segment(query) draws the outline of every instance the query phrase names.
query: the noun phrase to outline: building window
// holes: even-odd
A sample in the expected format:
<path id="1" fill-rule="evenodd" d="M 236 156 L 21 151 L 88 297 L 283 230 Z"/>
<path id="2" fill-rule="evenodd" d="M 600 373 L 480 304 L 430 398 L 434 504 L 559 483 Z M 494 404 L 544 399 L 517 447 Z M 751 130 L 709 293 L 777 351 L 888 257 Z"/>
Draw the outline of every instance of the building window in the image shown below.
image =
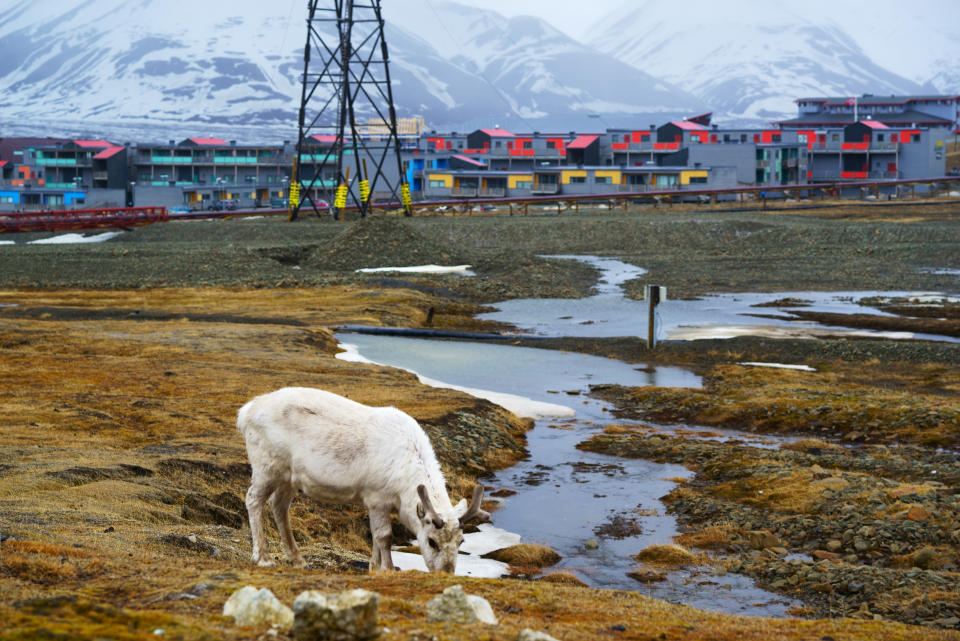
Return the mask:
<path id="1" fill-rule="evenodd" d="M 594 180 L 595 184 L 612 184 L 612 178 L 609 176 L 595 176 Z"/>
<path id="2" fill-rule="evenodd" d="M 669 174 L 667 175 L 661 174 L 656 176 L 655 184 L 658 186 L 675 186 L 678 184 L 677 175 L 675 174 Z"/>
<path id="3" fill-rule="evenodd" d="M 549 149 L 556 149 L 556 142 L 553 140 L 548 140 L 546 143 L 546 148 Z"/>
<path id="4" fill-rule="evenodd" d="M 586 177 L 582 176 L 571 176 L 570 179 L 570 184 L 585 184 L 586 182 Z"/>
<path id="5" fill-rule="evenodd" d="M 742 143 L 746 143 L 747 141 L 747 134 L 743 133 L 740 137 L 740 142 Z"/>
<path id="6" fill-rule="evenodd" d="M 434 188 L 443 188 L 447 186 L 444 180 L 435 180 L 431 179 L 429 182 L 429 187 Z"/>
<path id="7" fill-rule="evenodd" d="M 522 148 L 525 149 L 532 149 L 533 146 L 532 141 L 527 140 L 523 142 Z"/>
<path id="8" fill-rule="evenodd" d="M 501 141 L 495 141 L 495 148 L 500 149 L 502 144 Z"/>
<path id="9" fill-rule="evenodd" d="M 691 176 L 689 180 L 690 184 L 705 184 L 708 182 L 708 178 L 705 176 Z"/>
<path id="10" fill-rule="evenodd" d="M 530 189 L 532 185 L 532 181 L 517 181 L 516 184 L 516 188 L 519 189 Z"/>
<path id="11" fill-rule="evenodd" d="M 880 133 L 882 134 L 878 134 L 877 137 L 878 142 L 883 142 L 884 140 L 884 134 Z"/>

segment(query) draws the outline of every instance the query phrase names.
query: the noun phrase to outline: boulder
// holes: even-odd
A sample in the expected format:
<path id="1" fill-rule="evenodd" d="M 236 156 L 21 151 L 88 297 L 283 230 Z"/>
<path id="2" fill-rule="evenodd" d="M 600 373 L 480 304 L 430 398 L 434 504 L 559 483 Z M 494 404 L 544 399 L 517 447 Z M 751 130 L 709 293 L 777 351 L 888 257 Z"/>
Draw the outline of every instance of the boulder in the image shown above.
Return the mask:
<path id="1" fill-rule="evenodd" d="M 233 617 L 237 625 L 248 626 L 273 625 L 284 628 L 289 628 L 294 622 L 294 612 L 278 600 L 271 591 L 265 588 L 259 589 L 248 585 L 234 592 L 225 603 L 223 610 L 223 615 Z"/>
<path id="2" fill-rule="evenodd" d="M 431 600 L 426 607 L 429 620 L 435 622 L 468 623 L 479 622 L 497 625 L 498 621 L 488 601 L 482 597 L 466 594 L 461 585 L 454 585 L 444 590 L 442 594 Z"/>
<path id="3" fill-rule="evenodd" d="M 748 533 L 751 549 L 760 550 L 767 548 L 782 546 L 782 542 L 777 537 L 767 530 L 755 530 Z"/>
<path id="4" fill-rule="evenodd" d="M 294 638 L 298 641 L 326 640 L 335 641 L 347 641 L 371 639 L 379 635 L 377 624 L 379 600 L 379 594 L 361 589 L 356 589 L 338 594 L 327 594 L 314 590 L 302 592 L 294 602 L 294 619 L 293 626 Z"/>

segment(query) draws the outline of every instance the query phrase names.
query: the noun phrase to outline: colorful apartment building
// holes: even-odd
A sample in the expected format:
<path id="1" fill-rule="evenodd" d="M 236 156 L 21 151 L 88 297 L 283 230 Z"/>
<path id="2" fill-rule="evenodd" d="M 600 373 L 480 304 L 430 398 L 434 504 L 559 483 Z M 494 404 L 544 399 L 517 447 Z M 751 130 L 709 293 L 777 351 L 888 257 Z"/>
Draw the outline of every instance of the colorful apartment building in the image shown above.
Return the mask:
<path id="1" fill-rule="evenodd" d="M 960 95 L 890 96 L 878 96 L 866 94 L 858 97 L 810 97 L 797 99 L 798 117 L 778 122 L 779 126 L 786 128 L 831 127 L 843 127 L 856 121 L 869 119 L 881 122 L 891 127 L 916 128 L 943 128 L 954 132 L 960 129 Z"/>
<path id="2" fill-rule="evenodd" d="M 0 187 L 0 206 L 7 208 L 31 207 L 44 208 L 91 206 L 123 207 L 127 204 L 126 190 L 128 181 L 127 147 L 102 140 L 74 140 L 24 139 L 21 143 L 22 147 L 14 152 L 18 162 L 2 161 L 4 171 L 9 164 L 11 169 L 2 173 L 3 183 Z"/>
<path id="3" fill-rule="evenodd" d="M 807 98 L 798 100 L 799 117 L 765 128 L 726 128 L 710 123 L 710 114 L 641 128 L 611 128 L 601 132 L 515 133 L 496 126 L 466 133 L 433 131 L 401 139 L 402 169 L 393 161 L 364 171 L 379 171 L 393 184 L 402 170 L 416 200 L 607 194 L 669 190 L 690 191 L 848 181 L 932 178 L 944 175 L 947 136 L 955 135 L 960 101 L 958 96 L 861 97 L 854 108 L 851 99 Z M 240 208 L 285 206 L 297 150 L 288 140 L 276 145 L 247 145 L 212 137 L 194 137 L 178 142 L 117 144 L 102 140 L 0 139 L 0 205 L 1 209 L 141 205 L 209 209 L 227 200 Z M 327 201 L 338 184 L 335 136 L 314 134 L 299 150 L 300 192 Z M 342 167 L 354 177 L 359 170 L 352 144 L 343 149 Z M 379 139 L 379 130 L 372 129 L 367 145 Z M 390 196 L 373 193 L 374 200 Z"/>
<path id="4" fill-rule="evenodd" d="M 287 142 L 283 145 L 238 145 L 236 141 L 227 141 L 214 137 L 192 137 L 179 142 L 171 141 L 165 144 L 138 143 L 132 148 L 130 162 L 135 201 L 139 204 L 165 205 L 169 207 L 185 206 L 202 209 L 223 201 L 236 201 L 239 206 L 249 207 L 268 204 L 271 199 L 285 197 L 290 177 L 292 150 Z"/>

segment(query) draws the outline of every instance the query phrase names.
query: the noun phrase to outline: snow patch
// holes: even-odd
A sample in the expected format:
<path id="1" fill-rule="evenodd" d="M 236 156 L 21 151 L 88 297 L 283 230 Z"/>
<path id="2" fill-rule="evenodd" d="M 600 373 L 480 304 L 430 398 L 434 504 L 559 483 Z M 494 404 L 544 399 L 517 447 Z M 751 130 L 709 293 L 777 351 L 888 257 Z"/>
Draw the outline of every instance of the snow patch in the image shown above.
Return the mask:
<path id="1" fill-rule="evenodd" d="M 811 372 L 817 372 L 815 368 L 806 365 L 790 364 L 786 364 L 767 362 L 740 362 L 739 365 L 747 366 L 786 369 Z"/>
<path id="2" fill-rule="evenodd" d="M 432 264 L 428 265 L 399 267 L 362 268 L 355 270 L 358 273 L 379 273 L 386 272 L 409 273 L 448 274 L 452 274 L 475 275 L 470 269 L 472 265 L 442 266 Z"/>
<path id="3" fill-rule="evenodd" d="M 106 241 L 123 234 L 125 232 L 119 231 L 107 232 L 91 236 L 86 236 L 76 233 L 70 233 L 32 241 L 26 244 L 82 244 L 97 243 Z"/>

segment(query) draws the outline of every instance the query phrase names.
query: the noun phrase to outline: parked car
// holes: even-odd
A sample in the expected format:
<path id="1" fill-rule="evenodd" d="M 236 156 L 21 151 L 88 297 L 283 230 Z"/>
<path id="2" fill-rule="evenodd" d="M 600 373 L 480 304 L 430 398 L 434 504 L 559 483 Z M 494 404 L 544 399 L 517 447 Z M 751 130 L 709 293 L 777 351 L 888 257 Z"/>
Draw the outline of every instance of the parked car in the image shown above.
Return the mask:
<path id="1" fill-rule="evenodd" d="M 235 199 L 230 200 L 220 200 L 211 202 L 207 207 L 207 211 L 212 211 L 237 210 L 239 207 L 239 202 Z"/>

